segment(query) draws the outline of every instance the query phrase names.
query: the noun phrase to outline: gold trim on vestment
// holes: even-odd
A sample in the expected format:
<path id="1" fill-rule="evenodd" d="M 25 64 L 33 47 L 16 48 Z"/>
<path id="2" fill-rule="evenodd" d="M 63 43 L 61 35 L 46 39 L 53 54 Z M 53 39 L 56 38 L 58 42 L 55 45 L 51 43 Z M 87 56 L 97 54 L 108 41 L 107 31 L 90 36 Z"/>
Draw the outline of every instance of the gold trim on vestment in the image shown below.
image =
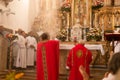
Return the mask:
<path id="1" fill-rule="evenodd" d="M 44 80 L 48 80 L 48 73 L 47 68 L 46 55 L 46 49 L 44 45 L 42 47 L 42 58 L 43 66 L 44 76 Z"/>

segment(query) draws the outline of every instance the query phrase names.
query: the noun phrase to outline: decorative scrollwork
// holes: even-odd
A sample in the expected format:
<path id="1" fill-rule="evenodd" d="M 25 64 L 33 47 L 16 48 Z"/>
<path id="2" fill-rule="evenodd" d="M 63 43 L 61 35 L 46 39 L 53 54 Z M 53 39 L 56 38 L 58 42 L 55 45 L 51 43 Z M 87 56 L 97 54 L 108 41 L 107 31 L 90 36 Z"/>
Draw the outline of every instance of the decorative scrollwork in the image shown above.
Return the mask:
<path id="1" fill-rule="evenodd" d="M 14 0 L 0 0 L 2 2 L 6 5 L 4 6 L 8 6 L 9 3 L 13 1 Z"/>

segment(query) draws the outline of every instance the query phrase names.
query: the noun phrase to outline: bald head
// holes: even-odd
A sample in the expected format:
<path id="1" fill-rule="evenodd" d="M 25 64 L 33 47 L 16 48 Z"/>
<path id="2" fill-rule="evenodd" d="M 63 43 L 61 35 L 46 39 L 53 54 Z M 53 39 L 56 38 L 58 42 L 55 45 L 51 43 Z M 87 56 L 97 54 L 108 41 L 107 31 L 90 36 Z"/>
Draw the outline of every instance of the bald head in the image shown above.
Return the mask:
<path id="1" fill-rule="evenodd" d="M 83 45 L 85 44 L 85 40 L 80 40 L 79 43 Z"/>

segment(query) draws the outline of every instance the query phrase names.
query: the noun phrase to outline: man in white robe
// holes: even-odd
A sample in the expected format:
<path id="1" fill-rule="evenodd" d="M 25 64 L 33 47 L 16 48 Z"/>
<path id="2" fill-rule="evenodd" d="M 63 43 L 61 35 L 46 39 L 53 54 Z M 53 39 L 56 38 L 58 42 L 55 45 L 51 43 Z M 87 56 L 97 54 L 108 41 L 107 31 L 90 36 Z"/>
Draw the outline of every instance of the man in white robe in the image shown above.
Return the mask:
<path id="1" fill-rule="evenodd" d="M 24 36 L 25 36 L 25 32 L 23 31 L 21 31 L 21 33 L 18 37 L 18 41 L 17 42 L 19 46 L 18 51 L 16 65 L 16 67 L 25 68 L 26 68 L 26 64 L 27 66 L 26 61 L 26 40 Z"/>
<path id="2" fill-rule="evenodd" d="M 120 41 L 116 41 L 115 44 L 115 46 L 114 53 L 120 52 Z"/>
<path id="3" fill-rule="evenodd" d="M 12 48 L 14 49 L 12 50 L 13 56 L 13 65 L 15 68 L 17 58 L 17 54 L 18 52 L 19 46 L 17 42 L 17 40 L 18 38 L 14 40 L 13 43 Z"/>
<path id="4" fill-rule="evenodd" d="M 12 41 L 12 48 L 13 60 L 13 68 L 17 67 L 16 66 L 17 59 L 19 46 L 18 42 L 20 34 L 22 30 L 20 29 L 16 30 L 18 31 L 13 31 L 13 34 L 17 36 L 17 38 L 16 39 Z"/>
<path id="5" fill-rule="evenodd" d="M 35 59 L 36 55 L 35 57 L 36 53 L 37 43 L 36 39 L 32 36 L 32 32 L 31 31 L 28 35 L 30 36 L 26 37 L 27 45 L 27 66 L 34 66 Z"/>

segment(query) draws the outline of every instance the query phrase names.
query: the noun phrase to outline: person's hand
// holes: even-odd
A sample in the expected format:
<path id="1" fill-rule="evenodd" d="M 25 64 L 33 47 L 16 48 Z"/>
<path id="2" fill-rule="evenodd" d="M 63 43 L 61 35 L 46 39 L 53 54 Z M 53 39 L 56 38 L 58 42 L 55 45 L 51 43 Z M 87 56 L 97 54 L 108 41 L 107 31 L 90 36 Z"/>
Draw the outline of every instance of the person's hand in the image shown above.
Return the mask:
<path id="1" fill-rule="evenodd" d="M 34 46 L 32 45 L 30 45 L 30 48 L 34 48 Z"/>
<path id="2" fill-rule="evenodd" d="M 85 70 L 85 68 L 81 65 L 79 68 L 79 70 L 82 76 L 83 76 L 83 80 L 89 80 L 89 77 Z"/>
<path id="3" fill-rule="evenodd" d="M 104 75 L 103 79 L 101 80 L 109 80 L 108 76 L 109 74 L 109 72 L 106 72 Z M 113 80 L 115 79 L 110 79 Z"/>
<path id="4" fill-rule="evenodd" d="M 108 77 L 109 72 L 106 72 L 104 76 L 104 78 Z"/>

